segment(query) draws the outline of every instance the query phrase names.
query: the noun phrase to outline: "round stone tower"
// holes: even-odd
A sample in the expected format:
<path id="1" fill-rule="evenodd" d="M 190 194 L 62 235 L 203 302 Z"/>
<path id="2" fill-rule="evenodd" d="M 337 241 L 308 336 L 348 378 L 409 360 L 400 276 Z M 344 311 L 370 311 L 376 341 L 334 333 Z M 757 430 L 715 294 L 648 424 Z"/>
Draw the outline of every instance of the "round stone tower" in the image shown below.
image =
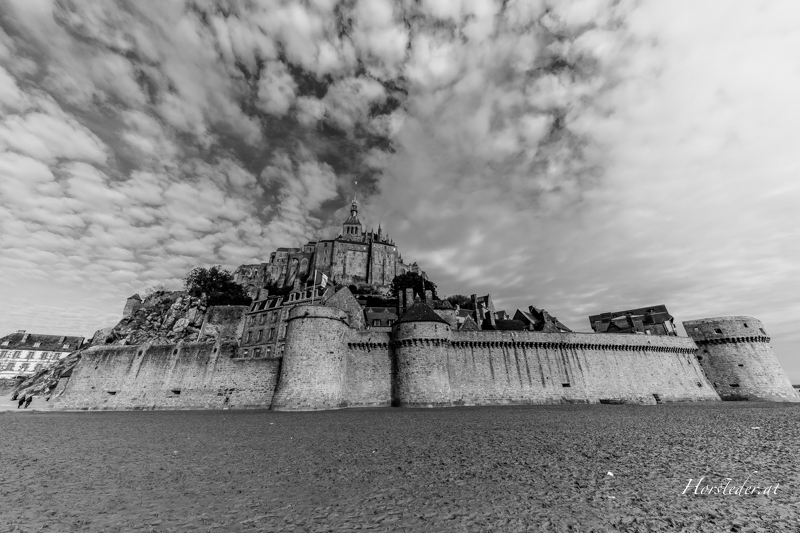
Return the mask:
<path id="1" fill-rule="evenodd" d="M 406 312 L 393 326 L 393 336 L 395 343 L 396 368 L 394 393 L 396 405 L 403 407 L 432 407 L 452 405 L 451 392 L 446 353 L 450 342 L 450 325 L 435 313 L 433 309 L 423 302 L 417 301 Z"/>
<path id="2" fill-rule="evenodd" d="M 272 400 L 271 409 L 278 410 L 296 410 L 301 411 L 331 409 L 345 407 L 346 351 L 346 336 L 349 330 L 346 312 L 332 307 L 300 305 L 290 311 L 287 323 L 285 348 L 277 390 Z"/>
<path id="3" fill-rule="evenodd" d="M 769 343 L 770 339 L 760 321 L 752 317 L 744 316 L 699 319 L 683 322 L 686 332 L 698 346 L 697 357 L 709 380 L 723 400 L 742 400 L 788 402 L 800 402 L 800 398 L 794 390 L 773 352 Z"/>

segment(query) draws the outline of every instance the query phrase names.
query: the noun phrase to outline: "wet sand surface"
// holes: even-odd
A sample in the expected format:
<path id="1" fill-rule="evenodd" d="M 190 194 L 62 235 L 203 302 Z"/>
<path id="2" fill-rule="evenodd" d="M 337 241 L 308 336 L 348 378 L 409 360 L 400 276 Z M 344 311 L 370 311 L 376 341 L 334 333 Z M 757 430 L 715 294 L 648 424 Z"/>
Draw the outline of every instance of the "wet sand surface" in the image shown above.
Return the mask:
<path id="1" fill-rule="evenodd" d="M 60 413 L 37 411 L 0 413 L 0 531 L 44 532 L 189 531 L 592 531 L 800 531 L 800 408 L 792 404 L 729 403 L 646 406 L 603 405 L 461 408 L 424 410 L 390 409 L 303 413 L 256 411 L 189 412 L 185 411 Z M 730 487 L 780 484 L 775 495 L 683 494 L 690 478 L 704 477 L 701 487 L 733 478 Z"/>

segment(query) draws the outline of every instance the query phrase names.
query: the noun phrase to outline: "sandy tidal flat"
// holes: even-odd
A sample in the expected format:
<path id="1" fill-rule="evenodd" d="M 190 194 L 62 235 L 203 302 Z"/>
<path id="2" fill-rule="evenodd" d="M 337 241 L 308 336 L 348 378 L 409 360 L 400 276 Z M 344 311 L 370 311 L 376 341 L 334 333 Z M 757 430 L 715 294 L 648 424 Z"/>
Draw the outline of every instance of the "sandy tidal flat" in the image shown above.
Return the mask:
<path id="1" fill-rule="evenodd" d="M 799 531 L 800 523 L 800 409 L 795 405 L 740 403 L 647 406 L 581 405 L 487 408 L 350 410 L 312 413 L 278 413 L 266 411 L 53 413 L 44 411 L 0 412 L 0 531 L 42 532 L 191 531 L 498 531 L 642 531 Z M 686 493 L 687 481 L 703 478 L 700 486 L 721 487 L 729 477 L 728 487 L 709 494 Z M 764 487 L 778 484 L 776 494 L 730 494 L 737 486 Z"/>

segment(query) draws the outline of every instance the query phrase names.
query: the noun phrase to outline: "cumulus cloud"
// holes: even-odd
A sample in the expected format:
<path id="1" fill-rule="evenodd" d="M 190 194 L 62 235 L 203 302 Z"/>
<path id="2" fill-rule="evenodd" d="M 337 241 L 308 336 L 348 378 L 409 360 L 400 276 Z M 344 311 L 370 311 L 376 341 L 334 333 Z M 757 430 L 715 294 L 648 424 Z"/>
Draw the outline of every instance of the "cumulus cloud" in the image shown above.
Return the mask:
<path id="1" fill-rule="evenodd" d="M 276 61 L 271 61 L 262 69 L 258 87 L 258 106 L 267 113 L 279 116 L 286 113 L 294 101 L 297 88 L 296 84 L 289 72 L 287 67 L 284 63 Z"/>

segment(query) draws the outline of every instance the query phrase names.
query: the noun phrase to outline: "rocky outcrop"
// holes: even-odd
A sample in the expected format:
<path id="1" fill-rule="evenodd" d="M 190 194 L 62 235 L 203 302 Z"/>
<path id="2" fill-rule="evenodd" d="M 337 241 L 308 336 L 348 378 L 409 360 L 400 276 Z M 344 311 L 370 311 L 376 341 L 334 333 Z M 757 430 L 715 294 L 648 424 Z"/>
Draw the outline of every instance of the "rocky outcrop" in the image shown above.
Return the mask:
<path id="1" fill-rule="evenodd" d="M 193 297 L 182 291 L 159 291 L 148 296 L 136 310 L 124 318 L 113 328 L 98 331 L 92 339 L 92 345 L 138 345 L 146 342 L 154 344 L 172 344 L 182 340 L 196 341 L 206 315 L 207 307 L 202 298 Z"/>

